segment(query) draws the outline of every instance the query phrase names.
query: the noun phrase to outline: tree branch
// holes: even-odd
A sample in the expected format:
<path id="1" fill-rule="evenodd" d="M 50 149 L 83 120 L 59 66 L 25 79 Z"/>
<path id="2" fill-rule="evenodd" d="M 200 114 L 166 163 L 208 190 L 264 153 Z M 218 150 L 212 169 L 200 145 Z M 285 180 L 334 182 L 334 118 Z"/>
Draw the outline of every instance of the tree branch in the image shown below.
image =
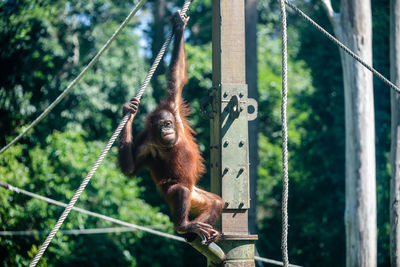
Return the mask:
<path id="1" fill-rule="evenodd" d="M 321 0 L 323 8 L 324 8 L 332 25 L 337 37 L 341 37 L 339 35 L 341 34 L 340 19 L 340 14 L 335 12 L 333 9 L 332 5 L 331 0 Z M 342 1 L 346 1 L 348 0 L 344 0 Z"/>
<path id="2" fill-rule="evenodd" d="M 333 10 L 332 5 L 332 4 L 331 0 L 321 0 L 322 4 L 322 6 L 323 6 L 325 10 L 328 15 L 329 19 L 332 19 L 335 13 Z"/>
<path id="3" fill-rule="evenodd" d="M 321 0 L 323 6 L 330 20 L 333 20 L 335 14 L 333 9 L 332 7 L 331 0 Z"/>

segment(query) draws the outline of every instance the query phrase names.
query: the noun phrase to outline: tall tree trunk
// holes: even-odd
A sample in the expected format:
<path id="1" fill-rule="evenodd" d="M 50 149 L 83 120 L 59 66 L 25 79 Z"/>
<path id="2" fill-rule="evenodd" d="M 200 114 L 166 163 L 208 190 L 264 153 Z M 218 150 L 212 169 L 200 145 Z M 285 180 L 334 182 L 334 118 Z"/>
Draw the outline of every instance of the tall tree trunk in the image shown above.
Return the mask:
<path id="1" fill-rule="evenodd" d="M 153 15 L 152 36 L 152 43 L 151 47 L 152 55 L 152 62 L 153 62 L 164 42 L 166 37 L 165 34 L 165 26 L 168 22 L 166 16 L 166 0 L 154 0 L 153 7 Z M 163 94 L 160 94 L 161 87 L 162 87 L 158 79 L 158 76 L 164 74 L 165 70 L 165 65 L 163 60 L 158 67 L 156 71 L 152 80 L 152 85 L 154 89 L 153 94 L 154 99 L 158 102 Z"/>
<path id="2" fill-rule="evenodd" d="M 257 25 L 258 19 L 257 4 L 257 0 L 246 0 L 245 7 L 245 32 L 246 46 L 245 50 L 246 54 L 246 81 L 248 85 L 248 93 L 249 97 L 258 100 L 258 77 L 257 54 Z M 250 233 L 254 234 L 257 232 L 256 225 L 256 210 L 257 198 L 256 194 L 258 173 L 258 129 L 259 127 L 258 118 L 253 121 L 249 122 L 249 151 L 250 173 L 250 194 L 249 225 L 249 229 Z"/>
<path id="3" fill-rule="evenodd" d="M 372 73 L 351 57 L 341 50 L 340 52 L 343 72 L 345 96 L 346 146 L 346 204 L 345 215 L 346 237 L 346 267 L 360 266 L 364 267 L 376 266 L 377 258 L 376 207 L 376 184 L 374 110 Z M 340 14 L 334 13 L 329 0 L 322 0 L 332 22 L 336 36 L 346 45 L 368 63 L 372 63 L 372 23 L 371 6 L 369 0 L 341 0 Z"/>
<path id="4" fill-rule="evenodd" d="M 400 226 L 399 222 L 400 208 L 400 141 L 400 95 L 392 90 L 391 93 L 391 171 L 390 196 L 390 246 L 391 266 L 396 267 L 400 267 Z M 398 86 L 400 83 L 400 0 L 391 0 L 390 11 L 390 57 L 391 81 Z"/>

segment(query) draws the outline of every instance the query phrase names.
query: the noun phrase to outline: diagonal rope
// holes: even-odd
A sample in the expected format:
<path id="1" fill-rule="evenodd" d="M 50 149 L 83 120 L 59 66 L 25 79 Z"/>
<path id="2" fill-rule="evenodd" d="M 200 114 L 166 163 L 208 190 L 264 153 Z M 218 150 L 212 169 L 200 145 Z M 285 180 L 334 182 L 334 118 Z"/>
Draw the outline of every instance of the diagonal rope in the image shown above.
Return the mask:
<path id="1" fill-rule="evenodd" d="M 101 214 L 76 207 L 72 207 L 72 210 L 94 217 L 108 221 L 117 224 L 134 229 L 143 231 L 155 235 L 183 242 L 185 241 L 185 239 L 177 236 L 162 232 L 145 227 L 130 223 L 126 222 Z M 17 193 L 26 195 L 46 202 L 60 207 L 67 207 L 67 204 L 39 195 L 11 185 L 7 183 L 0 181 L 0 186 L 6 189 Z"/>
<path id="2" fill-rule="evenodd" d="M 99 59 L 105 51 L 109 48 L 111 44 L 126 26 L 134 15 L 135 15 L 144 4 L 148 0 L 141 0 L 132 10 L 122 23 L 109 39 L 89 63 L 81 72 L 67 87 L 39 116 L 28 126 L 16 137 L 8 144 L 0 150 L 0 154 L 1 154 L 18 141 L 30 130 L 38 124 L 64 97 L 68 95 L 73 88 L 81 79 L 88 71 Z"/>
<path id="3" fill-rule="evenodd" d="M 283 262 L 278 261 L 264 258 L 257 256 L 256 256 L 253 258 L 257 261 L 270 264 L 281 266 L 284 266 Z M 302 266 L 291 264 L 287 265 L 290 267 L 300 267 Z"/>
<path id="4" fill-rule="evenodd" d="M 124 226 L 131 229 L 143 231 L 155 235 L 182 242 L 187 242 L 184 238 L 174 235 L 155 230 L 148 227 L 141 226 L 123 221 L 104 215 L 86 210 L 81 208 L 73 207 L 72 210 L 95 217 Z M 66 207 L 68 204 L 48 198 L 28 191 L 11 185 L 5 182 L 0 181 L 0 187 L 2 187 L 13 192 L 26 195 L 46 202 L 57 206 Z M 278 261 L 265 258 L 257 256 L 255 256 L 255 260 L 262 262 L 283 266 L 283 263 Z M 289 265 L 289 267 L 302 267 L 297 265 Z M 2 234 L 5 235 L 9 235 L 6 233 Z M 11 231 L 2 231 L 5 232 L 9 232 Z M 62 232 L 65 233 L 65 230 Z M 22 233 L 19 234 L 22 235 Z"/>
<path id="5" fill-rule="evenodd" d="M 85 178 L 72 198 L 50 233 L 45 240 L 29 266 L 30 267 L 34 267 L 38 262 L 64 221 L 89 182 L 95 172 L 105 157 L 118 136 L 126 124 L 131 114 L 127 113 L 123 118 L 119 125 L 108 142 L 106 146 Z M 162 47 L 155 60 L 150 70 L 138 92 L 136 97 L 139 99 L 141 98 L 144 92 L 161 59 L 165 52 L 165 50 L 172 38 L 172 31 L 168 38 Z M 186 13 L 191 2 L 190 0 L 186 1 L 182 10 L 182 16 Z"/>
<path id="6" fill-rule="evenodd" d="M 287 80 L 287 30 L 286 13 L 285 4 L 284 0 L 280 0 L 281 20 L 282 42 L 282 100 L 281 109 L 282 131 L 282 154 L 283 176 L 282 201 L 282 233 L 281 242 L 282 256 L 283 266 L 287 267 L 289 266 L 288 251 L 288 202 L 289 186 L 288 163 L 288 143 L 287 114 L 287 95 L 288 91 Z"/>
<path id="7" fill-rule="evenodd" d="M 287 0 L 284 0 L 287 5 L 291 8 L 299 15 L 308 22 L 319 31 L 335 44 L 347 53 L 361 64 L 366 68 L 371 71 L 374 75 L 398 93 L 400 93 L 400 88 L 393 83 L 376 70 L 357 55 L 341 42 L 323 28 L 303 12 L 298 8 Z"/>
<path id="8" fill-rule="evenodd" d="M 89 182 L 95 172 L 103 160 L 113 144 L 126 123 L 128 119 L 128 116 L 125 116 L 114 133 L 111 138 L 91 169 L 87 175 L 72 198 L 50 233 L 45 240 L 29 266 L 32 267 L 36 266 L 36 265 L 40 259 L 50 243 L 68 215 L 71 210 Z"/>
<path id="9" fill-rule="evenodd" d="M 164 54 L 166 49 L 169 45 L 172 39 L 173 33 L 171 30 L 166 40 L 160 50 L 151 67 L 149 72 L 144 81 L 142 85 L 138 91 L 136 98 L 140 99 L 142 96 L 155 71 L 158 65 Z M 183 7 L 182 6 L 181 15 L 185 15 L 187 11 L 192 0 L 186 0 Z"/>
<path id="10" fill-rule="evenodd" d="M 137 230 L 129 227 L 110 227 L 108 228 L 99 228 L 77 229 L 62 230 L 58 231 L 63 235 L 87 235 L 96 234 L 115 233 L 132 232 Z M 0 231 L 0 236 L 26 236 L 47 235 L 49 231 L 28 230 L 22 230 L 18 231 Z"/>

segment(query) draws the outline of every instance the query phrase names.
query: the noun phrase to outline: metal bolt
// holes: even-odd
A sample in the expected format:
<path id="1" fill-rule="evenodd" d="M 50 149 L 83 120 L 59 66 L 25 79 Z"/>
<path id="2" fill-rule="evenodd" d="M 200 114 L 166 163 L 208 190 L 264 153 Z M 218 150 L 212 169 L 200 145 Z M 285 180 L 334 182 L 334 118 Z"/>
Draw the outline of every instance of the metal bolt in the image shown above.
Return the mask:
<path id="1" fill-rule="evenodd" d="M 229 206 L 229 202 L 225 202 L 225 208 Z"/>
<path id="2" fill-rule="evenodd" d="M 223 97 L 226 98 L 228 97 L 228 93 L 226 92 L 224 92 Z"/>
<path id="3" fill-rule="evenodd" d="M 227 147 L 229 145 L 229 141 L 227 139 L 224 143 L 224 147 Z"/>
<path id="4" fill-rule="evenodd" d="M 243 93 L 240 93 L 239 96 L 241 98 L 244 96 Z"/>
<path id="5" fill-rule="evenodd" d="M 245 143 L 242 139 L 239 143 L 239 147 L 245 146 L 244 145 Z"/>
<path id="6" fill-rule="evenodd" d="M 224 168 L 224 173 L 227 173 L 229 170 L 229 168 L 227 167 Z"/>

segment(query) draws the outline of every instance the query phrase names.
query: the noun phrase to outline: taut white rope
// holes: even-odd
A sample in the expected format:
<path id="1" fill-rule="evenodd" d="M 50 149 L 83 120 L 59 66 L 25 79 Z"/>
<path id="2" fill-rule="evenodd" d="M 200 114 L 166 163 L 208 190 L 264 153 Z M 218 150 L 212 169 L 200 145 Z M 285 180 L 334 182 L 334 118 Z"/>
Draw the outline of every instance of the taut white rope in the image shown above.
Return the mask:
<path id="1" fill-rule="evenodd" d="M 291 8 L 299 15 L 308 22 L 319 31 L 325 35 L 326 37 L 343 50 L 351 56 L 366 68 L 369 70 L 377 77 L 398 93 L 400 93 L 400 88 L 385 77 L 371 66 L 363 60 L 346 46 L 318 24 L 303 12 L 287 0 L 284 0 L 287 5 Z"/>
<path id="2" fill-rule="evenodd" d="M 283 266 L 287 267 L 289 266 L 288 251 L 288 202 L 289 186 L 288 163 L 288 140 L 287 117 L 287 95 L 288 91 L 287 84 L 287 30 L 286 13 L 285 4 L 284 0 L 280 0 L 281 20 L 282 42 L 282 101 L 281 108 L 282 130 L 282 154 L 283 176 L 282 199 L 282 235 L 281 242 L 282 256 Z"/>

